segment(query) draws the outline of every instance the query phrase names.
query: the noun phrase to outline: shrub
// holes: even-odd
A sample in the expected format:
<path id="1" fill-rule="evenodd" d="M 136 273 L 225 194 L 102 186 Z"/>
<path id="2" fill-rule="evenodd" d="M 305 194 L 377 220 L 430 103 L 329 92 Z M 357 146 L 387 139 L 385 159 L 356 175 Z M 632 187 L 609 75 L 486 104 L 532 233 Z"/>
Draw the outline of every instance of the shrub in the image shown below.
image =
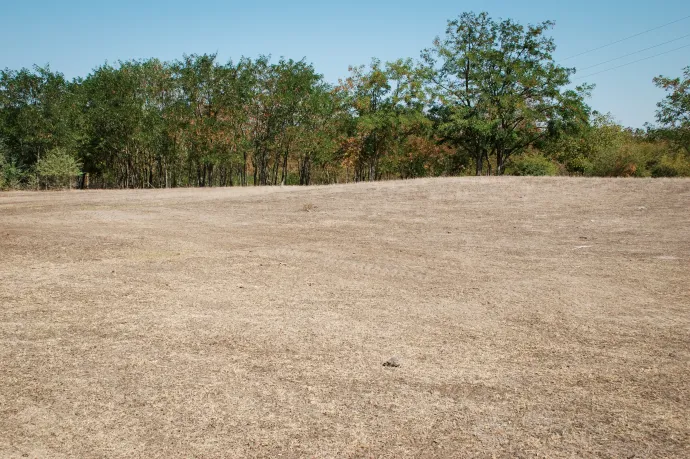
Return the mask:
<path id="1" fill-rule="evenodd" d="M 6 152 L 4 145 L 0 140 L 0 189 L 16 189 L 21 187 L 22 183 L 26 181 L 27 175 L 15 164 L 7 159 Z"/>
<path id="2" fill-rule="evenodd" d="M 651 166 L 651 175 L 654 177 L 675 177 L 690 176 L 690 160 L 682 155 L 668 156 L 670 155 L 664 155 L 655 164 Z"/>
<path id="3" fill-rule="evenodd" d="M 617 149 L 606 150 L 601 152 L 592 159 L 592 166 L 589 175 L 609 177 L 642 177 L 649 176 L 648 164 L 652 153 L 645 145 L 625 145 Z"/>
<path id="4" fill-rule="evenodd" d="M 546 157 L 536 154 L 531 154 L 529 155 L 523 156 L 513 161 L 507 169 L 508 174 L 521 176 L 553 176 L 558 174 L 558 166 Z"/>
<path id="5" fill-rule="evenodd" d="M 17 189 L 22 187 L 22 185 L 26 180 L 27 174 L 14 164 L 6 163 L 2 168 L 2 173 L 0 177 L 0 188 L 7 189 Z"/>
<path id="6" fill-rule="evenodd" d="M 577 156 L 569 159 L 565 162 L 564 167 L 566 175 L 568 174 L 581 175 L 586 175 L 590 174 L 593 168 L 592 162 L 587 158 L 583 156 Z"/>
<path id="7" fill-rule="evenodd" d="M 47 188 L 56 187 L 71 187 L 73 180 L 81 174 L 81 164 L 63 148 L 55 148 L 37 162 L 36 167 L 36 172 L 40 183 Z"/>

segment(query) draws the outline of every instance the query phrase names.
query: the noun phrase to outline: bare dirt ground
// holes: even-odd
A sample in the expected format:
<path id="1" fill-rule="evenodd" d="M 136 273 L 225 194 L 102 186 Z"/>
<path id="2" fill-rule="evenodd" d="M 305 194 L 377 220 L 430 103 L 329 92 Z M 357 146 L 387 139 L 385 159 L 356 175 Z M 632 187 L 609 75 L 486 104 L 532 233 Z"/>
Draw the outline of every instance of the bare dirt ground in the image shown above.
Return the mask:
<path id="1" fill-rule="evenodd" d="M 0 193 L 0 457 L 15 457 L 688 457 L 690 434 L 690 180 L 519 178 L 460 178 L 302 188 Z M 400 367 L 382 366 L 395 355 Z"/>

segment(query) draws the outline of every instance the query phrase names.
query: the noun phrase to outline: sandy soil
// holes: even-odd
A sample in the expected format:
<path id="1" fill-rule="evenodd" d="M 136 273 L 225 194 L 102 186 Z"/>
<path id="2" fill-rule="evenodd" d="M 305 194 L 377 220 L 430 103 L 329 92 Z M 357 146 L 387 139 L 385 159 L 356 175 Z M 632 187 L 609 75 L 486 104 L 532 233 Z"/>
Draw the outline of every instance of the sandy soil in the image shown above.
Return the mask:
<path id="1" fill-rule="evenodd" d="M 304 188 L 206 189 L 16 193 L 0 193 L 0 457 L 684 457 L 690 446 L 690 180 L 522 178 L 459 178 Z M 391 356 L 399 359 L 400 367 L 382 366 Z"/>

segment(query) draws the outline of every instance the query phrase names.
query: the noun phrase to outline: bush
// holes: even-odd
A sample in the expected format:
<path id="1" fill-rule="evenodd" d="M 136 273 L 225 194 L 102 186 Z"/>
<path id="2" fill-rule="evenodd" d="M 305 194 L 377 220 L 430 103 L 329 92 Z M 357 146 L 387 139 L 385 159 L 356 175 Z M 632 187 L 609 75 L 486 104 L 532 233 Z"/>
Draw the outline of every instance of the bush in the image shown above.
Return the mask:
<path id="1" fill-rule="evenodd" d="M 546 157 L 535 154 L 519 157 L 511 163 L 507 169 L 507 174 L 522 176 L 553 176 L 558 174 L 558 166 Z"/>
<path id="2" fill-rule="evenodd" d="M 0 190 L 5 189 L 16 189 L 21 187 L 22 183 L 26 181 L 27 175 L 18 167 L 7 159 L 6 150 L 3 143 L 0 140 Z"/>
<path id="3" fill-rule="evenodd" d="M 5 163 L 0 169 L 0 188 L 5 189 L 18 189 L 22 187 L 22 184 L 26 182 L 27 174 L 14 164 Z"/>
<path id="4" fill-rule="evenodd" d="M 63 148 L 55 148 L 37 162 L 36 167 L 36 172 L 39 180 L 39 184 L 43 185 L 47 188 L 57 187 L 62 188 L 71 186 L 75 178 L 81 175 L 81 164 Z"/>
<path id="5" fill-rule="evenodd" d="M 654 177 L 677 177 L 690 176 L 690 160 L 682 155 L 668 156 L 670 155 L 664 155 L 655 164 L 651 166 L 651 175 Z"/>
<path id="6" fill-rule="evenodd" d="M 583 156 L 577 156 L 572 158 L 568 158 L 566 162 L 563 165 L 565 175 L 571 174 L 576 175 L 586 175 L 590 174 L 593 168 L 592 162 L 587 158 Z"/>
<path id="7" fill-rule="evenodd" d="M 603 151 L 598 155 L 592 159 L 592 166 L 589 175 L 609 177 L 645 177 L 651 175 L 647 167 L 652 153 L 645 145 L 632 145 L 625 145 L 617 149 Z"/>

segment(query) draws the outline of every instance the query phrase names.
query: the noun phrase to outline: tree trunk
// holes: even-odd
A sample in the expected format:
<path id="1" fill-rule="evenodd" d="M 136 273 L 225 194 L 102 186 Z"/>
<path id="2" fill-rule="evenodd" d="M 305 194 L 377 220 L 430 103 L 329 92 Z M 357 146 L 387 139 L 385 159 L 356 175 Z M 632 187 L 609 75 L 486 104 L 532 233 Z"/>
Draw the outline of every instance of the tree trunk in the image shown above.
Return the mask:
<path id="1" fill-rule="evenodd" d="M 289 149 L 286 149 L 284 156 L 283 162 L 282 173 L 281 181 L 281 185 L 285 185 L 286 184 L 287 176 L 287 169 L 288 161 Z"/>
<path id="2" fill-rule="evenodd" d="M 247 153 L 246 148 L 243 152 L 243 162 L 241 174 L 241 185 L 243 186 L 247 186 Z"/>
<path id="3" fill-rule="evenodd" d="M 476 176 L 481 176 L 483 171 L 483 153 L 480 149 L 475 155 L 476 169 Z"/>

